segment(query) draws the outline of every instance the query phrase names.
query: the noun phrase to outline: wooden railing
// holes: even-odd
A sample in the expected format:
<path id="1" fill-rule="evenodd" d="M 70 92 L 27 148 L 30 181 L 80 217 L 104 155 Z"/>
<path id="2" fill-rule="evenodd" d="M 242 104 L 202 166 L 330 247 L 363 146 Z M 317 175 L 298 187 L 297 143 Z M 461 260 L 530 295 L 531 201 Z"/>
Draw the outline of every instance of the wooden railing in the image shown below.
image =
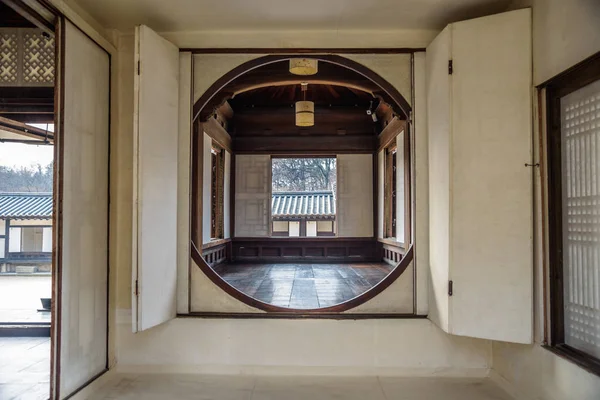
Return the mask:
<path id="1" fill-rule="evenodd" d="M 378 241 L 381 246 L 382 259 L 387 263 L 394 266 L 402 259 L 406 251 L 403 243 L 394 240 L 388 239 L 378 239 Z"/>
<path id="2" fill-rule="evenodd" d="M 230 259 L 231 239 L 220 239 L 203 245 L 202 256 L 203 258 L 209 266 L 213 267 L 229 260 Z"/>

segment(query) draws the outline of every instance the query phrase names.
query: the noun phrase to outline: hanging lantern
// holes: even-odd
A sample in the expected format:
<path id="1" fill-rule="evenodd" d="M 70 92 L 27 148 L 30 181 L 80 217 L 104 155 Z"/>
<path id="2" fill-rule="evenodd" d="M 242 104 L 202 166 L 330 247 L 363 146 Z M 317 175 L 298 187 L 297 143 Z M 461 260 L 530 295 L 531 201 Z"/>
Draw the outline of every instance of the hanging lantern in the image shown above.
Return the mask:
<path id="1" fill-rule="evenodd" d="M 301 90 L 303 94 L 303 100 L 295 102 L 295 110 L 296 126 L 305 127 L 314 126 L 314 102 L 306 100 L 306 95 L 308 87 L 308 83 L 304 82 L 301 85 Z"/>
<path id="2" fill-rule="evenodd" d="M 314 126 L 314 103 L 311 101 L 299 101 L 295 103 L 296 126 L 305 127 Z"/>
<path id="3" fill-rule="evenodd" d="M 313 59 L 301 58 L 291 58 L 290 61 L 289 71 L 293 74 L 298 75 L 315 75 L 318 71 L 318 60 Z"/>

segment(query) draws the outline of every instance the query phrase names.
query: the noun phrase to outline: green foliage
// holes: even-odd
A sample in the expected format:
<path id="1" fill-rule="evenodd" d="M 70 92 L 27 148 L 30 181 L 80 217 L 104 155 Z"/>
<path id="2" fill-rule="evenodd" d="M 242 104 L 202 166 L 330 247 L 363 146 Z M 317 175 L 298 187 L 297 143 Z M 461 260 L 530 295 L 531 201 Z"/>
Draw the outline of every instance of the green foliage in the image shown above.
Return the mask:
<path id="1" fill-rule="evenodd" d="M 0 192 L 52 192 L 53 184 L 53 165 L 51 163 L 45 166 L 38 164 L 28 168 L 12 168 L 4 166 L 0 166 Z"/>
<path id="2" fill-rule="evenodd" d="M 272 175 L 273 191 L 305 191 L 334 190 L 336 183 L 336 158 L 273 158 L 272 163 Z"/>

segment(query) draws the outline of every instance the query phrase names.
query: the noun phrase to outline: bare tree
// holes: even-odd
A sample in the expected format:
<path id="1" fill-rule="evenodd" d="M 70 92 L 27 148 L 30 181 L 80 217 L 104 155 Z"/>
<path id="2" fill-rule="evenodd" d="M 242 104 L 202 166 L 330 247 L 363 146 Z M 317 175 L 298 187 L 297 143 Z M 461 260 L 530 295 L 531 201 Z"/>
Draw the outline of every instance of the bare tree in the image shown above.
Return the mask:
<path id="1" fill-rule="evenodd" d="M 0 192 L 52 192 L 53 184 L 53 166 L 51 163 L 45 166 L 38 164 L 28 168 L 13 168 L 0 166 Z"/>
<path id="2" fill-rule="evenodd" d="M 306 191 L 333 190 L 336 183 L 336 158 L 274 158 L 272 164 L 272 173 L 273 191 Z"/>

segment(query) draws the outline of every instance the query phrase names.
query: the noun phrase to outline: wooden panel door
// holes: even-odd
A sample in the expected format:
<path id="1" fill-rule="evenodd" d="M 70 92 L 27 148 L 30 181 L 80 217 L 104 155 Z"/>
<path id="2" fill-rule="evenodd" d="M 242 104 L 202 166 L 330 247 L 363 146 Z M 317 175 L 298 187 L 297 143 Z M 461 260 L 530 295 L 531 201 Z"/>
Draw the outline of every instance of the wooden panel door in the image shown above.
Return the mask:
<path id="1" fill-rule="evenodd" d="M 533 328 L 532 191 L 531 154 L 532 129 L 531 94 L 531 14 L 529 8 L 452 24 L 427 48 L 430 182 L 430 259 L 432 280 L 431 319 L 449 333 L 464 336 L 531 344 Z"/>
<path id="2" fill-rule="evenodd" d="M 170 320 L 176 316 L 177 260 L 177 213 L 179 89 L 179 49 L 144 25 L 136 27 L 135 47 L 134 114 L 134 200 L 133 223 L 133 332 L 142 331 Z"/>
<path id="3" fill-rule="evenodd" d="M 109 54 L 69 21 L 61 19 L 60 24 L 58 83 L 59 87 L 59 107 L 56 146 L 56 166 L 59 179 L 55 194 L 54 231 L 55 254 L 54 263 L 55 272 L 53 305 L 55 312 L 53 359 L 53 383 L 51 399 L 65 399 L 107 369 L 108 299 L 109 124 L 110 90 L 110 74 L 111 62 Z"/>
<path id="4" fill-rule="evenodd" d="M 446 27 L 427 48 L 426 55 L 426 83 L 429 173 L 429 248 L 430 270 L 429 313 L 430 319 L 445 331 L 448 331 L 449 307 L 448 289 L 450 261 L 449 256 L 450 191 L 450 180 L 449 167 L 450 163 L 451 117 L 451 84 L 448 72 L 448 64 L 451 57 L 450 51 L 451 45 L 451 27 Z"/>
<path id="5" fill-rule="evenodd" d="M 453 295 L 450 299 L 451 332 L 460 335 L 523 343 L 531 343 L 533 326 L 532 170 L 524 164 L 531 164 L 532 118 L 531 90 L 532 86 L 531 41 L 531 17 L 530 8 L 452 24 L 452 57 L 453 61 L 452 90 L 452 183 L 452 252 L 450 278 L 453 282 Z"/>
<path id="6" fill-rule="evenodd" d="M 271 161 L 269 155 L 236 155 L 235 160 L 235 229 L 234 237 L 266 237 L 270 235 L 271 191 Z"/>

